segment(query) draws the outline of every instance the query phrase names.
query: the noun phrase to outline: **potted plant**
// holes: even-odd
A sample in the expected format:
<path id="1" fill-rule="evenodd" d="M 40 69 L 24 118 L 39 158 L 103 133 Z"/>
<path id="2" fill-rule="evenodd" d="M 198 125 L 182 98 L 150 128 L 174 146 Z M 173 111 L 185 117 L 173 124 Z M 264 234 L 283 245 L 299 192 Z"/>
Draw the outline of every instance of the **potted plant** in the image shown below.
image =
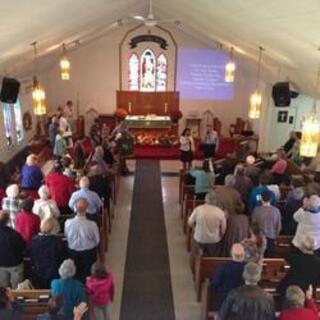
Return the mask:
<path id="1" fill-rule="evenodd" d="M 114 113 L 115 118 L 119 121 L 123 121 L 126 117 L 128 115 L 128 111 L 122 108 L 117 108 Z"/>
<path id="2" fill-rule="evenodd" d="M 174 110 L 170 112 L 170 116 L 171 120 L 174 124 L 177 124 L 180 119 L 181 119 L 183 115 L 181 111 L 179 110 Z"/>

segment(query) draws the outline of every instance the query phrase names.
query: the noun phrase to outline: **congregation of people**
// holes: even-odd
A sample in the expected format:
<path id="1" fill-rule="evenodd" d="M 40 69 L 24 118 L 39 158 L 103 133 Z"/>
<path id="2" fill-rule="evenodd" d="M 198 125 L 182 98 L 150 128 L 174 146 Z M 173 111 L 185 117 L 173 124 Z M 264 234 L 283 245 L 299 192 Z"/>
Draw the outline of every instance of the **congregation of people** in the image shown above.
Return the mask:
<path id="1" fill-rule="evenodd" d="M 71 111 L 72 102 L 68 102 L 64 111 L 60 109 L 57 115 L 53 116 L 48 129 L 54 162 L 52 169 L 45 176 L 38 162 L 38 156 L 30 153 L 18 175 L 13 176 L 4 164 L 0 164 L 0 313 L 0 319 L 20 319 L 24 308 L 12 297 L 12 291 L 24 287 L 27 278 L 28 287 L 36 289 L 50 289 L 49 310 L 47 314 L 39 314 L 37 319 L 86 319 L 90 314 L 90 319 L 111 319 L 110 307 L 114 297 L 114 281 L 112 273 L 105 264 L 104 253 L 100 254 L 101 232 L 109 232 L 101 229 L 102 216 L 111 200 L 111 188 L 110 177 L 115 174 L 118 161 L 117 145 L 110 133 L 104 132 L 98 123 L 94 123 L 95 129 L 90 130 L 92 150 L 90 157 L 85 157 L 82 151 L 82 160 L 76 157 L 80 141 L 72 142 L 72 123 L 66 111 Z"/>
<path id="2" fill-rule="evenodd" d="M 191 270 L 195 274 L 195 261 L 199 254 L 210 257 L 230 257 L 229 261 L 221 265 L 211 278 L 211 296 L 212 302 L 220 301 L 218 311 L 218 320 L 243 319 L 279 319 L 283 320 L 300 319 L 318 319 L 318 310 L 315 301 L 315 292 L 320 279 L 320 172 L 307 170 L 301 176 L 291 176 L 288 172 L 289 161 L 298 160 L 298 152 L 299 135 L 291 132 L 289 141 L 269 161 L 264 161 L 260 166 L 256 164 L 256 158 L 251 154 L 241 161 L 232 154 L 223 161 L 214 161 L 216 149 L 214 145 L 209 153 L 206 146 L 207 158 L 203 162 L 202 167 L 192 167 L 192 139 L 190 131 L 184 131 L 182 140 L 189 140 L 189 156 L 185 156 L 186 148 L 181 149 L 181 159 L 184 170 L 181 178 L 185 185 L 194 186 L 193 197 L 198 202 L 188 219 L 188 227 L 193 229 L 190 259 Z M 276 293 L 272 295 L 259 285 L 261 278 L 265 258 L 283 258 L 288 266 L 276 288 Z M 276 248 L 279 235 L 292 237 L 292 242 L 286 253 L 278 254 Z"/>

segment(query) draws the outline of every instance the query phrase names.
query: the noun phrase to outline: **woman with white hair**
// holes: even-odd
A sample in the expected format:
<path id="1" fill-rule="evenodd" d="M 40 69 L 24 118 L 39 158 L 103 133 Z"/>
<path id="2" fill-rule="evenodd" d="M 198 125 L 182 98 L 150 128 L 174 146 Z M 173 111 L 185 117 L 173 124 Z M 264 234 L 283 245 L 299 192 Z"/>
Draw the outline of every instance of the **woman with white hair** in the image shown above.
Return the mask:
<path id="1" fill-rule="evenodd" d="M 44 177 L 40 167 L 39 168 L 38 162 L 38 158 L 35 154 L 31 154 L 27 157 L 26 162 L 22 168 L 21 173 L 21 188 L 25 190 L 28 195 L 34 199 L 37 197 L 37 191 L 40 187 L 42 183 Z"/>
<path id="2" fill-rule="evenodd" d="M 2 209 L 6 211 L 9 215 L 10 219 L 9 224 L 13 229 L 15 226 L 15 221 L 17 213 L 20 211 L 20 206 L 22 205 L 22 201 L 19 197 L 19 186 L 16 184 L 12 184 L 7 187 L 6 191 L 6 195 L 7 195 L 2 201 Z"/>
<path id="3" fill-rule="evenodd" d="M 297 228 L 296 233 L 292 242 L 295 247 L 300 248 L 305 235 L 307 235 L 313 238 L 315 242 L 315 246 L 314 250 L 320 249 L 320 197 L 316 195 L 313 195 L 309 198 L 305 198 L 303 202 L 303 207 L 294 213 L 293 218 L 298 224 Z"/>
<path id="4" fill-rule="evenodd" d="M 34 204 L 33 209 L 33 213 L 39 216 L 41 220 L 43 220 L 49 218 L 54 218 L 55 220 L 55 227 L 53 231 L 53 233 L 58 233 L 60 230 L 59 224 L 57 220 L 57 219 L 60 215 L 60 212 L 58 207 L 56 203 L 53 199 L 50 199 L 50 193 L 49 188 L 45 185 L 43 185 L 39 188 L 38 193 L 40 198 L 35 201 Z"/>
<path id="5" fill-rule="evenodd" d="M 92 161 L 95 162 L 100 168 L 100 169 L 105 176 L 108 173 L 109 169 L 109 167 L 108 166 L 104 160 L 104 150 L 102 146 L 97 146 L 95 149 L 94 156 L 93 154 Z"/>
<path id="6" fill-rule="evenodd" d="M 315 244 L 315 239 L 307 235 L 302 238 L 299 249 L 290 253 L 286 256 L 286 260 L 290 266 L 290 268 L 286 275 L 281 281 L 278 286 L 277 291 L 281 298 L 284 299 L 286 290 L 289 286 L 294 285 L 299 286 L 302 290 L 306 291 L 310 285 L 317 287 L 320 277 L 320 257 L 314 254 Z"/>
<path id="7" fill-rule="evenodd" d="M 293 320 L 297 319 L 310 320 L 315 320 L 319 319 L 318 316 L 318 310 L 316 305 L 313 299 L 313 289 L 311 285 L 305 294 L 298 286 L 289 286 L 286 291 L 286 294 L 284 307 L 279 316 L 278 320 Z"/>
<path id="8" fill-rule="evenodd" d="M 62 305 L 61 309 L 58 314 L 63 316 L 67 319 L 73 319 L 73 309 L 82 302 L 86 302 L 86 295 L 84 285 L 79 281 L 74 278 L 76 271 L 76 267 L 72 259 L 64 260 L 59 269 L 59 274 L 61 278 L 53 280 L 51 284 L 51 296 L 62 296 Z"/>

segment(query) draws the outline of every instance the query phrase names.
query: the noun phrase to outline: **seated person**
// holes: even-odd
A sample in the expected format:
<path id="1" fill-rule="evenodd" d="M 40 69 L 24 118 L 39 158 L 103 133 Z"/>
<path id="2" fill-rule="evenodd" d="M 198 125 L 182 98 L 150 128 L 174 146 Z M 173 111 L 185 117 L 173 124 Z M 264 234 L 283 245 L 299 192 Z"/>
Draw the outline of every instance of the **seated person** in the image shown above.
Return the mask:
<path id="1" fill-rule="evenodd" d="M 0 287 L 11 287 L 14 289 L 16 289 L 19 283 L 23 281 L 23 272 L 24 268 L 23 261 L 26 244 L 18 232 L 7 226 L 9 220 L 9 216 L 6 212 L 0 211 L 0 275 Z"/>
<path id="2" fill-rule="evenodd" d="M 21 174 L 21 188 L 27 191 L 37 191 L 40 187 L 42 183 L 42 181 L 44 177 L 40 167 L 39 168 L 38 162 L 38 158 L 35 154 L 31 154 L 27 157 L 25 165 L 22 167 Z"/>
<path id="3" fill-rule="evenodd" d="M 22 237 L 26 242 L 28 247 L 30 245 L 33 237 L 39 233 L 40 229 L 40 223 L 41 221 L 39 217 L 32 212 L 32 210 L 34 203 L 32 199 L 28 198 L 23 201 L 21 208 L 21 210 L 18 214 L 16 218 L 15 230 L 20 233 Z"/>
<path id="4" fill-rule="evenodd" d="M 208 191 L 214 186 L 215 182 L 215 177 L 214 172 L 211 172 L 210 169 L 209 164 L 209 160 L 205 159 L 203 163 L 202 169 L 192 169 L 190 172 L 191 176 L 195 178 L 195 195 L 197 200 L 203 200 Z"/>
<path id="5" fill-rule="evenodd" d="M 316 288 L 318 286 L 320 277 L 320 257 L 314 254 L 315 243 L 315 239 L 307 235 L 305 235 L 299 249 L 286 255 L 285 259 L 291 267 L 285 276 L 280 282 L 277 288 L 277 292 L 283 300 L 284 299 L 286 291 L 289 286 L 294 285 L 299 286 L 305 292 L 309 287 L 311 285 Z"/>
<path id="6" fill-rule="evenodd" d="M 289 286 L 286 291 L 286 295 L 285 300 L 284 307 L 279 316 L 278 320 L 295 320 L 299 319 L 308 320 L 319 320 L 318 314 L 318 310 L 316 304 L 313 299 L 313 289 L 311 285 L 306 292 L 306 294 L 297 286 Z"/>
<path id="7" fill-rule="evenodd" d="M 232 246 L 231 253 L 232 260 L 226 263 L 219 267 L 217 271 L 211 278 L 211 290 L 212 294 L 219 294 L 222 303 L 224 301 L 230 291 L 235 288 L 240 286 L 243 282 L 242 275 L 245 264 L 244 261 L 244 249 L 242 245 L 237 243 Z"/>
<path id="8" fill-rule="evenodd" d="M 95 162 L 93 161 L 90 166 L 89 169 L 87 176 L 88 176 L 90 184 L 90 190 L 96 193 L 97 193 L 100 198 L 109 199 L 111 191 L 110 188 L 107 178 L 107 177 L 103 176 L 102 173 L 100 166 Z"/>
<path id="9" fill-rule="evenodd" d="M 267 247 L 265 253 L 265 257 L 272 257 L 274 252 L 275 246 L 275 242 L 277 237 L 280 233 L 282 227 L 281 222 L 281 214 L 278 208 L 271 205 L 270 191 L 262 193 L 261 197 L 262 205 L 254 208 L 252 215 L 252 223 L 257 224 L 259 228 L 266 237 L 267 241 Z"/>
<path id="10" fill-rule="evenodd" d="M 283 146 L 283 151 L 284 149 L 285 154 L 289 154 L 289 153 L 292 149 L 293 148 L 296 141 L 296 133 L 293 131 L 291 131 L 289 135 L 289 138 Z"/>
<path id="11" fill-rule="evenodd" d="M 314 176 L 313 181 L 309 182 L 305 187 L 305 192 L 307 196 L 316 195 L 320 196 L 320 172 L 316 172 Z"/>
<path id="12" fill-rule="evenodd" d="M 50 287 L 50 284 L 53 279 L 58 278 L 58 269 L 62 262 L 67 256 L 67 249 L 65 244 L 61 237 L 57 236 L 54 231 L 55 225 L 55 218 L 48 218 L 41 221 L 40 233 L 32 239 L 30 250 L 31 259 L 33 267 L 33 282 L 36 288 L 41 289 L 45 289 Z"/>
<path id="13" fill-rule="evenodd" d="M 275 320 L 275 310 L 273 297 L 258 286 L 258 284 L 261 278 L 262 267 L 260 265 L 250 262 L 244 268 L 243 274 L 244 284 L 243 286 L 231 290 L 226 299 L 225 299 L 219 312 L 219 320 L 267 320 Z"/>
<path id="14" fill-rule="evenodd" d="M 256 158 L 252 155 L 248 155 L 246 158 L 244 169 L 244 174 L 252 180 L 253 185 L 257 185 L 259 182 L 259 177 L 261 172 L 260 168 L 255 165 Z"/>
<path id="15" fill-rule="evenodd" d="M 58 313 L 59 315 L 63 315 L 67 319 L 73 319 L 73 312 L 74 308 L 82 302 L 86 302 L 87 300 L 84 285 L 79 281 L 74 278 L 76 272 L 76 268 L 74 262 L 70 259 L 66 259 L 61 265 L 59 269 L 59 274 L 61 278 L 53 280 L 51 284 L 51 297 L 62 296 L 62 305 Z"/>

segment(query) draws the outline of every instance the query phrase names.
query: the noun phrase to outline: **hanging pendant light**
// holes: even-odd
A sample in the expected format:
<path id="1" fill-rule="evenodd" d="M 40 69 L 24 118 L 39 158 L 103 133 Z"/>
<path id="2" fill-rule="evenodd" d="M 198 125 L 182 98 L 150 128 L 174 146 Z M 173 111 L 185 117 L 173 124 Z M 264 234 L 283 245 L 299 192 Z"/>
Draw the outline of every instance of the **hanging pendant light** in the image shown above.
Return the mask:
<path id="1" fill-rule="evenodd" d="M 230 52 L 230 59 L 225 66 L 225 82 L 231 83 L 234 82 L 235 75 L 235 71 L 236 67 L 234 60 L 234 53 L 233 55 L 234 50 L 233 47 L 231 47 Z"/>
<path id="2" fill-rule="evenodd" d="M 46 97 L 45 92 L 42 86 L 41 86 L 36 74 L 37 72 L 37 42 L 33 42 L 31 45 L 34 47 L 35 63 L 35 74 L 33 78 L 33 85 L 32 96 L 33 102 L 34 114 L 38 116 L 41 116 L 46 114 Z"/>
<path id="3" fill-rule="evenodd" d="M 62 47 L 62 55 L 60 60 L 61 74 L 61 79 L 64 80 L 70 80 L 70 62 L 67 57 L 65 44 L 63 44 Z"/>
<path id="4" fill-rule="evenodd" d="M 261 65 L 262 53 L 264 49 L 261 47 L 259 47 L 259 53 L 258 66 L 257 81 L 255 90 L 250 97 L 248 117 L 251 119 L 259 119 L 260 117 L 262 102 L 262 97 L 261 93 L 259 89 L 260 73 L 261 69 Z"/>
<path id="5" fill-rule="evenodd" d="M 319 69 L 316 84 L 314 100 L 312 108 L 310 113 L 307 117 L 303 119 L 302 126 L 302 136 L 300 146 L 300 156 L 309 157 L 315 157 L 318 152 L 318 147 L 320 140 L 320 120 L 317 114 L 317 109 L 316 102 L 320 76 L 320 66 Z"/>

